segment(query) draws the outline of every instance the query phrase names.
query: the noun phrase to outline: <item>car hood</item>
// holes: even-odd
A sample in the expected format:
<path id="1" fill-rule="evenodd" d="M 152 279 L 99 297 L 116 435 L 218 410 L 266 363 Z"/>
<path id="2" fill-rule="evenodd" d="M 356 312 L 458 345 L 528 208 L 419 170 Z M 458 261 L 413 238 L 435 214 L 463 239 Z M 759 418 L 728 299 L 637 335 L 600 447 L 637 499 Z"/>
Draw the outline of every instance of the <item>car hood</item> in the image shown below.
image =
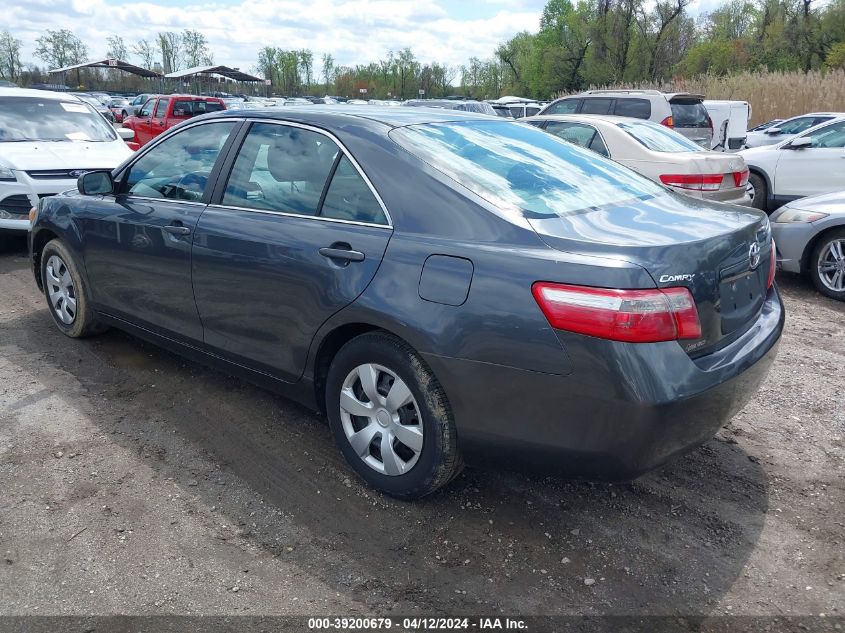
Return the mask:
<path id="1" fill-rule="evenodd" d="M 121 139 L 109 142 L 92 142 L 76 141 L 42 142 L 38 141 L 28 142 L 0 143 L 0 163 L 15 170 L 84 169 L 95 169 L 114 168 L 133 153 Z"/>
<path id="2" fill-rule="evenodd" d="M 822 212 L 830 214 L 845 215 L 845 190 L 814 196 L 802 198 L 792 202 L 785 206 L 790 208 L 797 209 Z"/>

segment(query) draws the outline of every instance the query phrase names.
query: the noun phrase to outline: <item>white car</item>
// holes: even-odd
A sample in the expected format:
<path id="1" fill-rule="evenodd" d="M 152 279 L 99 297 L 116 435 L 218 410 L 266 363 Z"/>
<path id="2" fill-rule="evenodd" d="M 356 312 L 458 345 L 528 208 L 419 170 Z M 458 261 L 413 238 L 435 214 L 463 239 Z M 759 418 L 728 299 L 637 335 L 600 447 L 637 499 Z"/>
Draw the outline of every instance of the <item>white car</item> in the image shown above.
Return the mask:
<path id="1" fill-rule="evenodd" d="M 29 212 L 41 198 L 75 188 L 79 176 L 86 171 L 97 169 L 113 169 L 133 154 L 120 134 L 99 115 L 94 108 L 71 95 L 37 90 L 2 88 L 0 92 L 0 244 L 14 234 L 25 234 L 30 228 Z"/>
<path id="2" fill-rule="evenodd" d="M 797 135 L 811 128 L 839 117 L 845 116 L 845 113 L 829 112 L 813 112 L 784 120 L 761 131 L 748 131 L 745 142 L 745 148 L 751 148 L 777 144 L 790 139 Z"/>
<path id="3" fill-rule="evenodd" d="M 746 101 L 726 100 L 704 100 L 704 105 L 712 121 L 714 132 L 711 140 L 710 149 L 716 151 L 735 152 L 740 150 L 744 145 L 746 140 L 748 123 L 752 115 L 751 105 Z"/>
<path id="4" fill-rule="evenodd" d="M 769 211 L 798 198 L 841 190 L 845 184 L 845 116 L 840 116 L 775 145 L 749 149 L 739 152 L 750 169 L 749 188 L 753 206 L 764 211 Z"/>
<path id="5" fill-rule="evenodd" d="M 667 186 L 676 192 L 713 201 L 747 205 L 752 201 L 746 190 L 748 170 L 743 159 L 738 155 L 706 150 L 684 136 L 660 124 L 636 118 L 601 115 L 552 115 L 526 118 L 520 121 L 534 125 L 565 140 L 589 149 L 622 164 L 652 180 Z"/>

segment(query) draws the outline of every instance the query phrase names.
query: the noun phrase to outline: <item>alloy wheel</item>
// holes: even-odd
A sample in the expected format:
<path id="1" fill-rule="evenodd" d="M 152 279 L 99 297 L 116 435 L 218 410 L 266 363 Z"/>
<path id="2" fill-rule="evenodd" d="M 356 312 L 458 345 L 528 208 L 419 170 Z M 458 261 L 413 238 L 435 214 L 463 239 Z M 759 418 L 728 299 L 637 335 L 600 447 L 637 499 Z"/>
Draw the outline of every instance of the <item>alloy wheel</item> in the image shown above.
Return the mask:
<path id="1" fill-rule="evenodd" d="M 46 264 L 46 283 L 51 306 L 62 323 L 70 326 L 76 318 L 77 306 L 77 300 L 72 278 L 64 261 L 58 255 L 51 255 Z"/>
<path id="2" fill-rule="evenodd" d="M 420 410 L 408 386 L 397 374 L 378 364 L 367 363 L 354 368 L 345 379 L 340 394 L 340 415 L 343 429 L 347 439 L 355 452 L 369 467 L 382 474 L 390 476 L 402 475 L 411 470 L 418 461 L 423 445 L 423 425 Z"/>
<path id="3" fill-rule="evenodd" d="M 820 280 L 825 287 L 835 292 L 841 292 L 845 291 L 845 239 L 833 239 L 823 247 L 819 255 L 817 262 L 818 275 Z"/>

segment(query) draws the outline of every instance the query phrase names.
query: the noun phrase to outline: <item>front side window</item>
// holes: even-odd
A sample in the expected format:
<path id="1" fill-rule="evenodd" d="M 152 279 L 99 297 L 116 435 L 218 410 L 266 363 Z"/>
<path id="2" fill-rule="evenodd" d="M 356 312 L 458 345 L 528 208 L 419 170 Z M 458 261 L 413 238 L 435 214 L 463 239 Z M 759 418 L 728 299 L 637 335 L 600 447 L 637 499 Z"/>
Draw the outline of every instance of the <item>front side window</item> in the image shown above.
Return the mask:
<path id="1" fill-rule="evenodd" d="M 122 189 L 124 193 L 142 197 L 194 201 L 200 201 L 208 184 L 208 178 L 223 146 L 237 123 L 232 121 L 203 124 L 189 128 L 170 136 L 146 153 L 130 167 Z"/>
<path id="2" fill-rule="evenodd" d="M 570 114 L 575 113 L 581 101 L 580 99 L 566 99 L 555 103 L 554 102 L 544 114 Z"/>
<path id="3" fill-rule="evenodd" d="M 0 142 L 45 141 L 53 142 L 64 141 L 108 142 L 117 140 L 117 136 L 113 129 L 90 105 L 76 100 L 70 101 L 32 97 L 0 97 Z"/>
<path id="4" fill-rule="evenodd" d="M 323 191 L 340 148 L 329 138 L 319 133 L 291 126 L 263 123 L 257 123 L 252 126 L 236 158 L 222 201 L 225 205 L 313 216 L 317 215 Z"/>
<path id="5" fill-rule="evenodd" d="M 389 136 L 411 154 L 415 155 L 507 214 L 518 214 L 530 219 L 567 216 L 596 208 L 667 194 L 661 187 L 630 170 L 591 151 L 582 149 L 533 127 L 499 120 L 415 125 L 394 129 Z"/>
<path id="6" fill-rule="evenodd" d="M 160 119 L 165 118 L 169 101 L 168 99 L 159 99 L 156 106 L 155 111 L 155 118 Z"/>
<path id="7" fill-rule="evenodd" d="M 696 152 L 705 151 L 703 148 L 680 134 L 661 125 L 648 121 L 627 121 L 617 123 L 618 127 L 648 149 L 657 152 Z"/>
<path id="8" fill-rule="evenodd" d="M 802 135 L 801 138 L 810 138 L 812 143 L 811 148 L 825 149 L 845 147 L 845 121 L 828 125 L 820 129 Z"/>
<path id="9" fill-rule="evenodd" d="M 139 112 L 139 117 L 150 117 L 152 113 L 155 102 L 155 99 L 151 99 L 146 102 Z"/>

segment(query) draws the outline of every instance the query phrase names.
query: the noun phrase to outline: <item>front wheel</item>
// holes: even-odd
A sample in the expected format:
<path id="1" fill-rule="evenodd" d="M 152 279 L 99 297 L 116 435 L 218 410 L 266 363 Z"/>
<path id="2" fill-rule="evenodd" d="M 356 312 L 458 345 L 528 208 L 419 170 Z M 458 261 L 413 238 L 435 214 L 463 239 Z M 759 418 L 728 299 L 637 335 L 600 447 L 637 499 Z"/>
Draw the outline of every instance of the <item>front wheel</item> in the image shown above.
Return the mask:
<path id="1" fill-rule="evenodd" d="M 447 483 L 461 471 L 462 463 L 458 449 L 456 429 L 446 395 L 435 376 L 416 352 L 400 339 L 385 333 L 373 332 L 356 337 L 340 350 L 330 366 L 326 388 L 326 410 L 334 438 L 351 467 L 371 486 L 397 498 L 410 500 L 429 494 Z"/>
<path id="2" fill-rule="evenodd" d="M 845 301 L 845 229 L 839 229 L 821 236 L 812 253 L 810 264 L 810 275 L 817 289 L 827 296 L 840 301 Z"/>
<path id="3" fill-rule="evenodd" d="M 762 176 L 756 173 L 750 173 L 747 185 L 747 191 L 751 198 L 751 205 L 755 208 L 767 212 L 767 188 L 765 180 Z"/>
<path id="4" fill-rule="evenodd" d="M 41 277 L 45 295 L 53 319 L 60 331 L 71 338 L 80 338 L 100 333 L 107 329 L 98 322 L 90 305 L 90 296 L 71 251 L 60 240 L 54 239 L 47 243 L 42 251 L 40 259 L 41 267 Z"/>

